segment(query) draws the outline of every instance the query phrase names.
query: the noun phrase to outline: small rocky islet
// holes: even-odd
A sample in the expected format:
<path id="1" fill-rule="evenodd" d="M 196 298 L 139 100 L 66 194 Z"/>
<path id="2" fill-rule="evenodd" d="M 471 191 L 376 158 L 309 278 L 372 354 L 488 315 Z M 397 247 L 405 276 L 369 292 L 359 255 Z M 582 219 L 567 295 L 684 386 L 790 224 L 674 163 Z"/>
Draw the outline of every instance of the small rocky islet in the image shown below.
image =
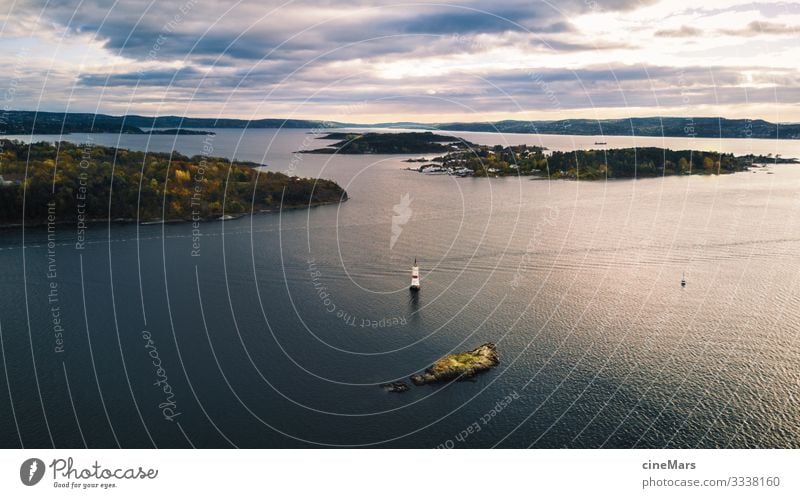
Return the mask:
<path id="1" fill-rule="evenodd" d="M 435 362 L 423 372 L 419 374 L 412 375 L 410 379 L 415 385 L 419 385 L 456 380 L 464 380 L 469 379 L 480 373 L 499 365 L 499 354 L 494 343 L 485 343 L 472 350 L 463 352 L 446 355 Z"/>
<path id="2" fill-rule="evenodd" d="M 400 381 L 385 383 L 379 386 L 383 388 L 388 392 L 392 392 L 399 393 L 408 391 L 410 389 L 408 385 L 404 382 Z"/>
<path id="3" fill-rule="evenodd" d="M 470 351 L 449 354 L 439 359 L 421 373 L 412 375 L 410 379 L 413 384 L 418 386 L 429 384 L 459 380 L 466 380 L 474 378 L 478 374 L 499 365 L 499 355 L 496 345 L 492 343 L 485 343 Z M 409 386 L 404 382 L 399 381 L 379 385 L 387 391 L 399 393 L 409 391 Z"/>

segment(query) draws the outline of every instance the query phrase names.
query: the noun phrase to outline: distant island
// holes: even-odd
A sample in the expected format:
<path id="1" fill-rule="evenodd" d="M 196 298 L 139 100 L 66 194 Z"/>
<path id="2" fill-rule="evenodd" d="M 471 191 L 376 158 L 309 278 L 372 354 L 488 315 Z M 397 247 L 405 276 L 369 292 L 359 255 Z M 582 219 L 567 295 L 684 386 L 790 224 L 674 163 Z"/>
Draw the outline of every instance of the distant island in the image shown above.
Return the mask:
<path id="1" fill-rule="evenodd" d="M 318 120 L 266 118 L 258 119 L 199 118 L 174 116 L 151 117 L 138 115 L 114 116 L 103 114 L 20 111 L 0 111 L 0 135 L 20 134 L 119 133 L 141 134 L 152 128 L 222 129 L 227 128 L 243 129 L 284 128 L 326 129 L 333 128 L 407 128 L 424 130 L 569 135 L 664 137 L 786 139 L 800 139 L 800 123 L 774 123 L 759 119 L 730 119 L 719 117 L 640 117 L 625 119 L 605 119 L 521 120 L 504 120 L 500 121 L 421 123 L 412 122 L 352 123 Z"/>
<path id="2" fill-rule="evenodd" d="M 436 128 L 437 130 L 565 135 L 664 137 L 720 138 L 800 139 L 800 123 L 773 123 L 759 119 L 730 119 L 718 117 L 638 117 L 625 119 L 576 119 L 528 121 L 512 120 L 478 123 L 438 123 L 432 126 L 420 125 L 422 129 Z"/>
<path id="3" fill-rule="evenodd" d="M 174 129 L 156 129 L 146 130 L 142 132 L 146 134 L 157 135 L 204 135 L 206 136 L 211 135 L 215 135 L 216 133 L 211 131 L 195 130 L 188 129 L 184 128 L 180 128 Z"/>
<path id="4" fill-rule="evenodd" d="M 640 178 L 690 174 L 715 175 L 744 171 L 761 164 L 798 163 L 798 159 L 755 155 L 736 156 L 724 153 L 688 150 L 675 150 L 653 147 L 579 150 L 566 152 L 558 151 L 547 153 L 542 147 L 522 145 L 510 146 L 473 146 L 466 150 L 456 150 L 423 162 L 420 166 L 408 169 L 431 175 L 443 175 L 485 177 L 520 176 L 536 176 L 554 179 L 585 179 Z M 418 162 L 415 158 L 407 162 Z"/>
<path id="5" fill-rule="evenodd" d="M 334 132 L 318 138 L 339 141 L 327 147 L 312 150 L 298 151 L 304 153 L 327 154 L 400 154 L 433 153 L 467 150 L 475 145 L 452 136 L 440 135 L 428 132 L 390 133 L 348 133 Z"/>
<path id="6" fill-rule="evenodd" d="M 28 144 L 18 141 L 0 140 L 0 224 L 7 225 L 97 221 L 110 219 L 124 221 L 198 221 L 265 211 L 338 203 L 347 200 L 347 193 L 333 181 L 317 179 L 292 177 L 276 172 L 256 171 L 259 164 L 247 162 L 232 162 L 223 158 L 202 156 L 187 157 L 178 153 L 147 153 L 88 144 L 78 145 L 63 141 L 55 145 L 45 142 Z M 23 194 L 25 198 L 25 211 L 23 219 Z"/>

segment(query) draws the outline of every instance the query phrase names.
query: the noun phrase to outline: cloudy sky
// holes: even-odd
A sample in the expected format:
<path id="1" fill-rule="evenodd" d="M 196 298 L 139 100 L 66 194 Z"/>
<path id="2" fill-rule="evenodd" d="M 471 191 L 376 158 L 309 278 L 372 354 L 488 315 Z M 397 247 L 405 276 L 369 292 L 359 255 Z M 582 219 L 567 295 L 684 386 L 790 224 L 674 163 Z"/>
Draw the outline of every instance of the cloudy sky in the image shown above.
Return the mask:
<path id="1" fill-rule="evenodd" d="M 123 114 L 306 118 L 353 122 L 417 121 L 422 122 L 621 117 L 652 115 L 750 117 L 784 122 L 800 120 L 800 3 L 779 2 L 668 0 L 524 0 L 401 2 L 372 0 L 242 1 L 178 0 L 4 0 L 0 9 L 0 91 L 5 109 L 61 110 Z"/>

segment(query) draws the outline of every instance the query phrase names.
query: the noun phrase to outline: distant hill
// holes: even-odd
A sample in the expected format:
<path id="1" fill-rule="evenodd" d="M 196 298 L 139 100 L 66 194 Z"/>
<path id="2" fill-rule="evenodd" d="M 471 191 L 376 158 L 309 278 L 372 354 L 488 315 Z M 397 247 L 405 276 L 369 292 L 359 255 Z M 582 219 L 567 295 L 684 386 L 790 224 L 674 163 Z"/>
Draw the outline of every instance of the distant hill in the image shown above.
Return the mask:
<path id="1" fill-rule="evenodd" d="M 519 121 L 511 120 L 481 123 L 441 123 L 431 127 L 439 130 L 553 134 L 590 135 L 668 137 L 725 138 L 767 138 L 796 139 L 800 138 L 800 124 L 781 124 L 771 123 L 763 120 L 733 119 L 706 117 L 685 118 L 681 117 L 646 117 L 642 118 L 593 120 L 587 119 L 577 119 L 546 121 Z"/>
<path id="2" fill-rule="evenodd" d="M 331 128 L 342 124 L 307 120 L 261 119 L 251 121 L 238 119 L 186 118 L 175 116 L 149 117 L 136 115 L 116 116 L 101 114 L 20 111 L 0 112 L 0 135 L 30 134 L 111 133 L 141 134 L 148 133 L 151 128 L 187 129 L 210 128 Z"/>
<path id="3" fill-rule="evenodd" d="M 581 119 L 534 121 L 508 120 L 492 122 L 468 122 L 430 123 L 396 122 L 371 124 L 344 123 L 313 120 L 278 119 L 273 118 L 252 120 L 199 118 L 172 116 L 150 117 L 137 115 L 113 116 L 103 114 L 18 111 L 0 112 L 0 134 L 45 134 L 101 132 L 118 133 L 146 133 L 152 128 L 189 129 L 250 128 L 293 128 L 316 129 L 351 127 L 366 128 L 416 128 L 426 130 L 585 135 L 668 137 L 788 139 L 800 139 L 800 123 L 773 123 L 759 119 L 754 120 L 711 117 L 651 117 L 601 120 Z"/>

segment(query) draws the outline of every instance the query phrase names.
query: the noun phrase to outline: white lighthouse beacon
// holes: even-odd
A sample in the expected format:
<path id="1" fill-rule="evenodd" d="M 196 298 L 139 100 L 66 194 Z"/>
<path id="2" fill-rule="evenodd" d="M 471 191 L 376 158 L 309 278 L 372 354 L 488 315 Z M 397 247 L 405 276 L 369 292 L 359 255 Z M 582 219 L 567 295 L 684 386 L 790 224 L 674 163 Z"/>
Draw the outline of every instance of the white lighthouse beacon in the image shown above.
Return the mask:
<path id="1" fill-rule="evenodd" d="M 415 291 L 419 291 L 420 287 L 419 266 L 418 268 L 417 263 L 416 257 L 413 265 L 411 273 L 411 279 L 410 290 Z"/>

